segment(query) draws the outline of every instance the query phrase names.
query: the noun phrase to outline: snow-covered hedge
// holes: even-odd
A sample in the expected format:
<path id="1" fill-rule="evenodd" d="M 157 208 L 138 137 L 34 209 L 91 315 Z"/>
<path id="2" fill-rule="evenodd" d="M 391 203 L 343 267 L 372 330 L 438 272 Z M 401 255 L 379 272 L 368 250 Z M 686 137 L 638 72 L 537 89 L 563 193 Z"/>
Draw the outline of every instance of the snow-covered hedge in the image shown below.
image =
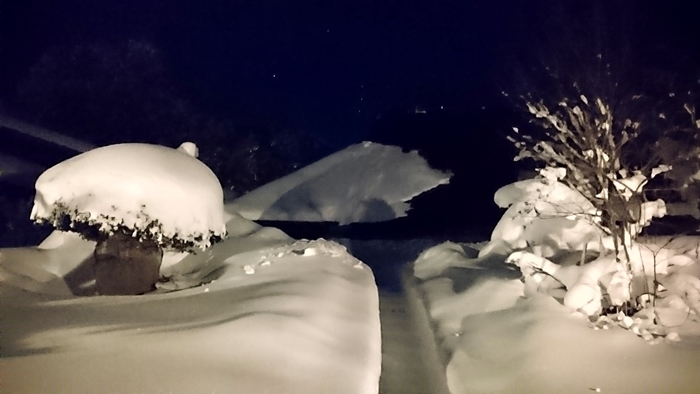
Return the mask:
<path id="1" fill-rule="evenodd" d="M 162 146 L 132 143 L 112 145 L 89 151 L 58 164 L 42 174 L 36 182 L 36 195 L 31 217 L 34 221 L 51 223 L 59 230 L 80 232 L 86 238 L 95 240 L 102 235 L 123 232 L 143 240 L 151 240 L 163 247 L 182 251 L 194 247 L 203 249 L 225 236 L 226 232 L 223 208 L 223 192 L 218 179 L 206 165 L 196 159 L 193 145 L 183 144 L 183 148 L 177 150 Z"/>

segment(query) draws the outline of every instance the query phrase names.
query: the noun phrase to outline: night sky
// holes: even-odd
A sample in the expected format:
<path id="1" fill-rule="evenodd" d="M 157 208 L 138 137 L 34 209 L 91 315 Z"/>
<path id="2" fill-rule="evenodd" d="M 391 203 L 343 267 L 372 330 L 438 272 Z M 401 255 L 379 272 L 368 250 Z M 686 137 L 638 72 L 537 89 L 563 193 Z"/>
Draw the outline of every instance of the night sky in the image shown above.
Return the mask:
<path id="1" fill-rule="evenodd" d="M 499 33 L 509 22 L 502 14 L 504 5 L 497 2 L 363 1 L 334 2 L 320 1 L 115 1 L 105 2 L 70 0 L 62 2 L 5 0 L 3 16 L 2 88 L 7 91 L 50 46 L 74 43 L 136 39 L 148 41 L 164 52 L 168 65 L 191 94 L 214 110 L 225 111 L 233 107 L 244 108 L 253 116 L 272 116 L 296 126 L 344 140 L 355 140 L 365 132 L 368 122 L 387 111 L 421 108 L 454 108 L 472 102 L 491 80 L 484 77 L 492 66 Z"/>
<path id="2" fill-rule="evenodd" d="M 541 28 L 544 20 L 553 18 L 550 1 L 422 0 L 289 1 L 155 0 L 94 1 L 88 0 L 3 0 L 2 5 L 0 79 L 4 101 L 10 101 L 14 85 L 45 50 L 57 45 L 97 42 L 116 42 L 134 39 L 150 42 L 164 53 L 168 67 L 192 96 L 215 111 L 244 110 L 252 116 L 271 116 L 283 122 L 341 140 L 353 141 L 367 134 L 368 123 L 385 113 L 416 108 L 458 110 L 485 105 L 498 88 L 497 75 L 511 68 L 509 55 L 525 47 L 534 47 L 532 32 Z M 638 22 L 633 33 L 643 46 L 682 42 L 686 50 L 697 50 L 697 25 L 686 8 L 667 2 L 660 8 L 653 2 L 627 2 L 621 13 Z"/>
<path id="3" fill-rule="evenodd" d="M 129 0 L 113 1 L 76 0 L 3 0 L 0 4 L 0 103 L 11 108 L 16 85 L 46 50 L 56 46 L 90 43 L 121 43 L 131 40 L 147 41 L 162 52 L 167 68 L 188 97 L 216 115 L 257 118 L 322 136 L 339 147 L 366 139 L 400 144 L 408 148 L 424 148 L 437 166 L 460 173 L 454 163 L 460 159 L 464 168 L 495 166 L 492 171 L 509 172 L 500 179 L 511 177 L 510 169 L 496 166 L 494 162 L 510 159 L 493 153 L 503 147 L 497 130 L 506 115 L 499 112 L 500 89 L 522 57 L 543 53 L 541 36 L 556 41 L 558 30 L 549 27 L 567 28 L 564 18 L 585 19 L 590 10 L 586 1 L 448 0 L 369 0 L 337 1 Z M 607 16 L 609 37 L 625 37 L 640 57 L 651 63 L 678 64 L 677 72 L 700 74 L 700 33 L 697 15 L 680 2 L 628 1 L 601 1 L 616 12 Z M 428 111 L 427 118 L 405 117 L 418 108 Z M 486 196 L 498 185 L 488 184 Z M 564 13 L 556 4 L 566 4 Z"/>

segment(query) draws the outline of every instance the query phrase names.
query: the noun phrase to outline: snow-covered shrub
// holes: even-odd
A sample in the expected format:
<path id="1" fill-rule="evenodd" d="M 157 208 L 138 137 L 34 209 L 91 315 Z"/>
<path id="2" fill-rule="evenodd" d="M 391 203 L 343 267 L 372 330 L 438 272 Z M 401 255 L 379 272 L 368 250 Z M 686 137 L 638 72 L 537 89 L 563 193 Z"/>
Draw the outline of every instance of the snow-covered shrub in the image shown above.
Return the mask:
<path id="1" fill-rule="evenodd" d="M 138 294 L 149 290 L 157 280 L 163 249 L 186 251 L 196 247 L 203 250 L 226 235 L 223 207 L 223 192 L 218 180 L 208 167 L 194 157 L 197 150 L 193 143 L 185 143 L 177 150 L 161 146 L 144 144 L 120 144 L 97 148 L 62 162 L 44 172 L 36 181 L 36 195 L 31 219 L 37 222 L 50 222 L 57 230 L 79 232 L 85 239 L 97 241 L 95 256 L 97 261 L 96 270 L 98 292 L 102 294 Z M 147 275 L 150 279 L 130 290 L 119 282 L 133 283 L 140 276 Z M 106 267 L 107 272 L 100 272 L 101 267 Z"/>
<path id="2" fill-rule="evenodd" d="M 517 197 L 508 202 L 509 209 L 482 253 L 499 253 L 522 270 L 529 291 L 545 292 L 559 298 L 562 303 L 589 316 L 607 314 L 625 328 L 642 327 L 652 336 L 648 322 L 664 321 L 658 309 L 660 305 L 682 304 L 689 311 L 697 298 L 694 281 L 678 274 L 690 266 L 697 266 L 697 256 L 680 252 L 664 242 L 651 241 L 641 232 L 654 218 L 672 214 L 690 214 L 700 217 L 698 209 L 699 184 L 695 176 L 700 169 L 700 125 L 696 116 L 698 85 L 696 64 L 680 60 L 683 54 L 666 52 L 654 54 L 646 44 L 635 49 L 635 26 L 625 23 L 628 10 L 610 2 L 595 1 L 583 5 L 558 2 L 541 28 L 541 35 L 524 46 L 517 67 L 509 67 L 507 78 L 512 80 L 503 96 L 516 101 L 527 121 L 516 125 L 509 139 L 519 151 L 515 160 L 529 159 L 547 173 L 529 182 L 531 188 L 545 193 L 512 193 L 513 185 L 502 189 L 495 195 L 498 205 L 500 192 Z M 560 189 L 565 187 L 587 201 L 593 209 L 566 206 L 551 196 L 550 174 L 557 174 Z M 648 319 L 638 325 L 630 323 L 635 312 L 645 312 Z M 684 285 L 673 284 L 674 291 L 661 284 L 673 277 L 682 278 Z M 685 319 L 690 315 L 679 309 Z"/>
<path id="3" fill-rule="evenodd" d="M 525 132 L 515 127 L 509 139 L 520 151 L 515 160 L 530 158 L 544 167 L 538 179 L 520 182 L 501 189 L 494 197 L 498 206 L 511 206 L 494 231 L 491 242 L 482 253 L 498 249 L 502 252 L 514 252 L 507 260 L 519 266 L 534 288 L 543 289 L 541 282 L 548 277 L 556 279 L 554 284 L 543 288 L 560 287 L 565 290 L 564 304 L 587 315 L 596 315 L 611 307 L 632 314 L 646 305 L 637 297 L 649 293 L 654 300 L 658 295 L 660 275 L 668 274 L 668 264 L 655 255 L 642 252 L 650 247 L 638 241 L 638 236 L 654 217 L 663 217 L 666 213 L 666 203 L 660 199 L 648 201 L 643 189 L 652 177 L 666 173 L 677 181 L 686 192 L 695 181 L 700 160 L 696 145 L 680 147 L 669 142 L 692 135 L 698 138 L 698 125 L 692 105 L 686 103 L 684 107 L 690 118 L 691 127 L 682 125 L 655 132 L 643 127 L 640 120 L 627 118 L 617 119 L 611 105 L 600 97 L 586 95 L 574 82 L 575 96 L 554 101 L 522 96 L 526 110 L 536 128 Z M 546 259 L 580 250 L 579 267 L 564 267 Z M 586 251 L 595 251 L 598 257 L 590 263 Z M 649 146 L 661 153 L 652 155 Z M 565 233 L 577 243 L 566 241 Z M 670 149 L 682 153 L 671 154 Z"/>

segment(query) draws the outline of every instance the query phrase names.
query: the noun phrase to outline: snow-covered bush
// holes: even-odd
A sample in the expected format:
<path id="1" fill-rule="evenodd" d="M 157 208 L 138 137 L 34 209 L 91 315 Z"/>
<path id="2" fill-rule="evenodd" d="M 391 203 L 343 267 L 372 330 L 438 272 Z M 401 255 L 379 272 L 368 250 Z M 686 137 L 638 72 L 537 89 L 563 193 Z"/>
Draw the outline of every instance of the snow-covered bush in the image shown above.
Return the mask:
<path id="1" fill-rule="evenodd" d="M 512 253 L 507 261 L 520 267 L 531 289 L 562 288 L 565 292 L 562 300 L 564 304 L 589 316 L 612 310 L 619 310 L 632 315 L 650 300 L 654 302 L 661 292 L 660 279 L 678 268 L 649 251 L 655 247 L 638 240 L 638 236 L 654 217 L 663 217 L 666 213 L 666 203 L 661 199 L 649 201 L 644 190 L 650 179 L 667 172 L 692 200 L 691 185 L 695 185 L 700 155 L 696 145 L 679 147 L 677 141 L 698 138 L 700 125 L 695 117 L 694 107 L 686 102 L 683 107 L 690 116 L 664 129 L 652 131 L 642 124 L 646 117 L 618 119 L 611 105 L 599 96 L 588 95 L 574 82 L 575 96 L 548 100 L 527 95 L 521 96 L 533 127 L 525 131 L 515 128 L 509 139 L 519 151 L 515 161 L 530 158 L 544 168 L 537 179 L 515 183 L 496 192 L 496 204 L 511 207 L 494 231 L 491 242 L 481 253 L 497 251 L 503 254 Z M 552 262 L 548 258 L 561 262 L 562 256 L 572 252 L 580 252 L 580 259 L 568 258 L 569 262 L 578 262 L 572 267 Z M 700 301 L 691 295 L 690 307 Z M 518 194 L 513 189 L 525 191 Z"/>
<path id="2" fill-rule="evenodd" d="M 31 219 L 37 222 L 50 222 L 57 230 L 79 232 L 84 238 L 98 242 L 95 251 L 97 288 L 100 294 L 138 294 L 151 290 L 157 280 L 163 249 L 185 251 L 195 248 L 205 249 L 226 235 L 223 207 L 223 192 L 218 180 L 208 167 L 196 159 L 196 146 L 187 142 L 177 150 L 161 146 L 144 144 L 121 144 L 102 147 L 71 158 L 45 171 L 36 181 L 36 195 Z M 139 284 L 131 287 L 136 280 Z"/>

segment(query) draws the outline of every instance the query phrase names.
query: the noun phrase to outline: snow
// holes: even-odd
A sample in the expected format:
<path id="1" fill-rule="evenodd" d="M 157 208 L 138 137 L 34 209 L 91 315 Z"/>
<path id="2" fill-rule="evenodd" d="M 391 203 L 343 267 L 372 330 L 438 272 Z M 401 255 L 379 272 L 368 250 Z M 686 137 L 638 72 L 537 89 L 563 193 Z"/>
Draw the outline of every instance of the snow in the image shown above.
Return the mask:
<path id="1" fill-rule="evenodd" d="M 451 175 L 430 168 L 427 162 L 414 151 L 405 153 L 398 147 L 367 142 L 351 146 L 289 175 L 261 187 L 237 199 L 226 206 L 227 211 L 240 213 L 244 217 L 251 220 L 325 221 L 346 224 L 356 222 L 378 222 L 405 216 L 410 208 L 408 201 L 421 193 L 448 182 Z"/>
<path id="2" fill-rule="evenodd" d="M 185 144 L 178 150 L 132 143 L 127 152 L 102 148 L 62 163 L 38 181 L 35 217 L 49 219 L 75 211 L 106 220 L 104 209 L 113 209 L 109 199 L 118 202 L 114 217 L 140 229 L 153 217 L 168 223 L 170 233 L 216 231 L 229 237 L 196 253 L 165 251 L 157 291 L 141 296 L 78 297 L 94 294 L 93 243 L 73 233 L 56 231 L 37 247 L 0 249 L 0 280 L 2 348 L 0 389 L 4 392 L 210 393 L 215 392 L 287 393 L 377 393 L 381 362 L 381 342 L 378 293 L 371 270 L 338 244 L 327 240 L 293 240 L 277 229 L 257 225 L 247 219 L 354 222 L 387 220 L 407 214 L 411 197 L 449 181 L 449 175 L 431 169 L 416 152 L 404 153 L 398 148 L 364 142 L 337 153 L 227 204 L 225 225 L 220 185 L 195 158 L 196 146 Z M 382 300 L 387 334 L 403 338 L 406 343 L 386 349 L 385 364 L 412 376 L 385 376 L 384 384 L 417 390 L 458 393 L 692 392 L 700 389 L 700 237 L 642 237 L 630 243 L 630 276 L 608 252 L 610 242 L 595 224 L 595 208 L 579 193 L 558 182 L 561 172 L 545 169 L 538 179 L 518 182 L 500 189 L 493 200 L 507 210 L 488 241 L 481 244 L 444 243 L 424 250 L 412 264 L 412 278 L 403 277 L 406 301 L 398 296 Z M 619 314 L 598 316 L 606 297 L 621 303 L 636 296 L 649 298 L 650 277 L 661 285 L 653 306 L 630 316 Z M 645 221 L 666 211 L 663 202 L 645 202 Z M 421 363 L 399 365 L 410 354 L 420 354 Z M 181 223 L 183 207 L 197 211 Z M 425 382 L 414 384 L 422 366 Z M 165 194 L 165 203 L 154 203 Z"/>
<path id="3" fill-rule="evenodd" d="M 478 258 L 478 248 L 452 243 L 444 243 L 426 251 L 413 263 L 419 281 L 416 288 L 427 308 L 434 326 L 436 340 L 445 357 L 445 371 L 450 391 L 454 394 L 479 392 L 500 393 L 572 393 L 600 389 L 602 393 L 632 392 L 636 393 L 687 392 L 700 389 L 700 376 L 696 373 L 700 362 L 700 322 L 698 315 L 679 310 L 675 314 L 677 327 L 668 341 L 647 342 L 615 323 L 604 329 L 575 314 L 550 295 L 536 294 L 525 297 L 525 285 L 520 279 L 520 272 L 508 267 L 504 258 L 493 255 Z M 661 308 L 666 312 L 673 313 L 673 309 Z M 682 339 L 675 343 L 674 337 Z"/>
<path id="4" fill-rule="evenodd" d="M 550 256 L 560 249 L 570 250 L 599 249 L 599 244 L 603 234 L 590 219 L 596 212 L 595 208 L 581 193 L 566 186 L 549 173 L 539 178 L 520 181 L 500 188 L 495 194 L 494 201 L 499 207 L 508 208 L 492 232 L 491 243 L 481 250 L 481 255 L 496 252 L 504 254 L 533 245 L 539 246 L 543 255 Z"/>
<path id="5" fill-rule="evenodd" d="M 642 393 L 697 391 L 700 387 L 700 377 L 697 373 L 700 355 L 700 236 L 641 237 L 626 240 L 629 254 L 628 267 L 617 260 L 611 250 L 612 240 L 597 228 L 595 209 L 581 194 L 557 181 L 561 174 L 547 169 L 538 178 L 505 186 L 496 192 L 494 200 L 499 206 L 507 209 L 488 242 L 470 245 L 447 242 L 424 251 L 413 264 L 416 292 L 425 304 L 434 328 L 435 339 L 443 355 L 447 384 L 451 393 L 521 393 L 629 392 Z M 600 315 L 605 305 L 623 305 L 627 300 L 648 300 L 645 308 L 635 313 Z M 641 207 L 644 212 L 635 233 L 653 217 L 665 215 L 665 205 L 661 200 L 646 202 Z M 632 178 L 633 186 L 643 181 Z"/>
<path id="6" fill-rule="evenodd" d="M 168 280 L 157 291 L 141 296 L 76 297 L 72 294 L 90 286 L 89 265 L 94 244 L 71 233 L 56 232 L 37 248 L 0 249 L 0 286 L 2 325 L 1 387 L 3 392 L 42 393 L 50 392 L 169 393 L 377 393 L 380 370 L 381 348 L 377 290 L 370 269 L 347 253 L 343 247 L 327 240 L 294 241 L 277 229 L 265 228 L 234 215 L 227 223 L 229 238 L 198 254 L 169 254 L 160 271 Z"/>
<path id="7" fill-rule="evenodd" d="M 102 233 L 112 233 L 119 228 L 125 228 L 141 237 L 154 237 L 159 243 L 170 240 L 204 248 L 211 244 L 211 237 L 222 237 L 225 233 L 225 222 L 223 208 L 223 193 L 219 181 L 209 168 L 186 151 L 196 149 L 185 145 L 179 150 L 148 144 L 117 144 L 88 151 L 58 164 L 44 172 L 36 182 L 36 196 L 31 219 L 50 222 L 60 228 L 64 217 L 70 217 L 71 227 L 78 221 L 98 228 Z"/>
<path id="8" fill-rule="evenodd" d="M 256 392 L 275 393 L 377 393 L 381 368 L 381 339 L 377 288 L 371 270 L 336 243 L 324 240 L 293 240 L 278 229 L 262 227 L 234 213 L 224 213 L 221 186 L 211 171 L 196 159 L 197 147 L 187 142 L 177 149 L 143 144 L 121 144 L 91 150 L 48 169 L 39 179 L 32 219 L 52 222 L 58 229 L 36 247 L 0 249 L 0 280 L 2 348 L 0 389 L 4 392 L 40 393 L 51 392 L 167 393 Z M 77 224 L 88 224 L 107 234 L 128 229 L 136 236 L 180 239 L 204 250 L 165 249 L 156 291 L 140 296 L 95 296 L 94 239 L 80 237 Z M 227 239 L 212 245 L 208 237 L 228 235 Z"/>

